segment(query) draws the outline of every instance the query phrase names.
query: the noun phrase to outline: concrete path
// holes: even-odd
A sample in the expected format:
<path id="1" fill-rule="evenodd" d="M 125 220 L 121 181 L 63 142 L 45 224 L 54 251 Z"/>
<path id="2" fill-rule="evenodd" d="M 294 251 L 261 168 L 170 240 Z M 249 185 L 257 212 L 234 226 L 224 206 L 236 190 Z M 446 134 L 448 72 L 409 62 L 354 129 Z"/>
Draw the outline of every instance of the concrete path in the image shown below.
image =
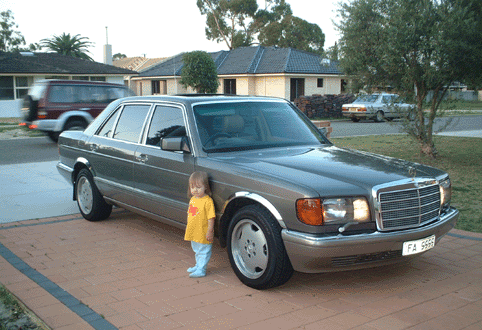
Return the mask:
<path id="1" fill-rule="evenodd" d="M 206 278 L 189 279 L 186 269 L 195 262 L 188 242 L 183 241 L 182 231 L 122 210 L 116 210 L 107 221 L 87 222 L 78 215 L 18 222 L 0 225 L 0 281 L 52 329 L 124 329 L 128 330 L 151 329 L 353 329 L 361 330 L 388 329 L 459 329 L 474 330 L 482 329 L 482 235 L 452 230 L 434 249 L 410 262 L 388 267 L 349 272 L 322 274 L 307 274 L 295 273 L 292 279 L 282 287 L 264 291 L 256 291 L 241 284 L 232 271 L 225 251 L 216 242 Z"/>
<path id="2" fill-rule="evenodd" d="M 42 218 L 77 213 L 79 212 L 76 202 L 72 200 L 72 187 L 58 172 L 56 168 L 57 161 L 19 164 L 11 165 L 0 165 L 0 224 L 15 221 Z"/>

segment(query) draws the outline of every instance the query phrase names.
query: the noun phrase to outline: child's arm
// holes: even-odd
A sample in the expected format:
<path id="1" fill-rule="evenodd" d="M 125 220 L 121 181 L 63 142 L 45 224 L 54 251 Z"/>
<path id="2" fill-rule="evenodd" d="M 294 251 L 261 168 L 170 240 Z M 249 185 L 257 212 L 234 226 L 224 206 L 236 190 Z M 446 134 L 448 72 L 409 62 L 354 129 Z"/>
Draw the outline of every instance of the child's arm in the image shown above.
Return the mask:
<path id="1" fill-rule="evenodd" d="M 214 227 L 215 219 L 213 218 L 209 219 L 208 220 L 208 227 L 206 237 L 207 241 L 212 242 L 213 242 L 214 234 Z"/>

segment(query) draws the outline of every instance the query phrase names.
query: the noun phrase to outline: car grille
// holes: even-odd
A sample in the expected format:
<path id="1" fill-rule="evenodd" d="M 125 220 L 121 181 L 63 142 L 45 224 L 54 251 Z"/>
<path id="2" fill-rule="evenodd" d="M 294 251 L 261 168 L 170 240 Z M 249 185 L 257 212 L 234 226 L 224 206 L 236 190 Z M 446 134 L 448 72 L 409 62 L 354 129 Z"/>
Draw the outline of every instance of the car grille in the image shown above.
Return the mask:
<path id="1" fill-rule="evenodd" d="M 415 227 L 419 226 L 437 219 L 440 213 L 440 194 L 439 185 L 433 185 L 416 188 L 385 192 L 379 192 L 378 197 L 380 208 L 379 215 L 381 230 L 394 230 Z"/>

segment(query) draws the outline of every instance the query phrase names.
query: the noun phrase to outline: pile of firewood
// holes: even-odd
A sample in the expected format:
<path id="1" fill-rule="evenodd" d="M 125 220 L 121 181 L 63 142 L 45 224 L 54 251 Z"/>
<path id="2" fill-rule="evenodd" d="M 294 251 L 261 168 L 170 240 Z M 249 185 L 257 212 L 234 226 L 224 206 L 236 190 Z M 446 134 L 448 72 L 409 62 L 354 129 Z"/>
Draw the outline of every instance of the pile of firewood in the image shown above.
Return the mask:
<path id="1" fill-rule="evenodd" d="M 294 102 L 297 107 L 310 118 L 338 118 L 342 117 L 342 105 L 353 102 L 355 98 L 353 94 L 327 95 L 320 95 L 316 94 L 311 96 L 302 96 L 294 100 Z"/>

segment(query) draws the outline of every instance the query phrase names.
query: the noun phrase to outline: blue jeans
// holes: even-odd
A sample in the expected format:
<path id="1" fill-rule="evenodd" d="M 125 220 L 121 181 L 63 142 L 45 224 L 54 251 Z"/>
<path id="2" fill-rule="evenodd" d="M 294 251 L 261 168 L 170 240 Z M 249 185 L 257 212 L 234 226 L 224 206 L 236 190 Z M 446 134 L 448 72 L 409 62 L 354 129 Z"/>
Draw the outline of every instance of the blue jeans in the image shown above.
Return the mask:
<path id="1" fill-rule="evenodd" d="M 205 275 L 208 262 L 209 262 L 212 254 L 212 244 L 204 244 L 191 241 L 191 245 L 193 250 L 195 253 L 196 265 L 196 269 L 195 273 L 199 274 L 200 275 Z"/>

